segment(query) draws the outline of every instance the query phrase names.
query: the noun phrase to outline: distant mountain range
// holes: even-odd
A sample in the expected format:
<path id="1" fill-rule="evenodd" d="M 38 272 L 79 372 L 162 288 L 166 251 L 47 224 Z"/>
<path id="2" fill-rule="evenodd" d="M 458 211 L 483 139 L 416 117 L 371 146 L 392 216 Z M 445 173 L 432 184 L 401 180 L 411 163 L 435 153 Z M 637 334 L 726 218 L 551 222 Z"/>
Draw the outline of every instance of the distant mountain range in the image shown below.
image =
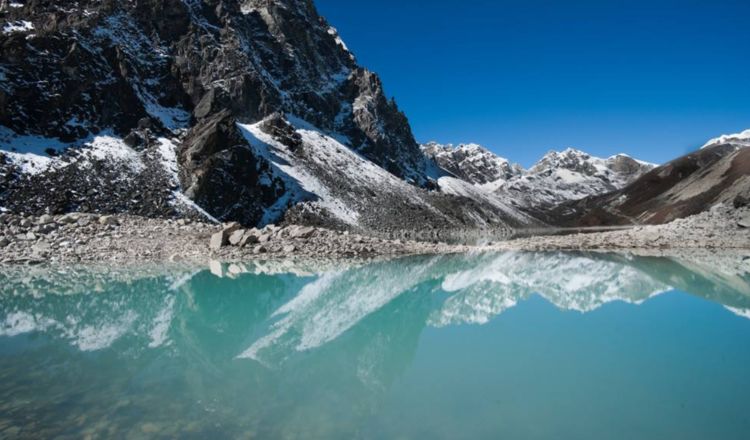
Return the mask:
<path id="1" fill-rule="evenodd" d="M 660 224 L 699 213 L 719 203 L 741 207 L 750 205 L 750 149 L 746 148 L 748 139 L 740 135 L 721 136 L 710 142 L 702 149 L 669 162 L 652 170 L 619 190 L 559 205 L 548 213 L 549 221 L 561 225 L 586 226 L 640 224 Z"/>
<path id="2" fill-rule="evenodd" d="M 0 209 L 32 214 L 86 211 L 165 217 L 193 216 L 254 225 L 291 222 L 364 230 L 476 228 L 504 229 L 561 224 L 660 221 L 700 210 L 711 203 L 745 191 L 744 153 L 723 146 L 748 147 L 749 132 L 715 139 L 687 166 L 693 171 L 672 173 L 621 154 L 604 160 L 573 149 L 549 153 L 528 171 L 478 145 L 417 144 L 407 119 L 393 99 L 386 98 L 379 76 L 360 66 L 338 34 L 308 0 L 246 0 L 240 3 L 220 0 L 146 0 L 135 2 L 87 0 L 64 4 L 45 0 L 30 2 L 0 2 Z M 671 209 L 669 214 L 649 214 L 656 204 L 673 203 L 689 173 L 696 182 L 688 191 L 697 191 L 709 174 L 719 172 L 724 165 L 741 176 L 710 180 L 723 195 L 691 199 L 690 209 Z M 622 196 L 633 192 L 652 200 L 615 207 Z M 671 188 L 669 195 L 641 188 L 664 174 L 656 188 Z M 612 216 L 590 209 L 595 204 Z"/>
<path id="3" fill-rule="evenodd" d="M 498 196 L 524 211 L 541 212 L 550 209 L 561 203 L 610 192 L 622 188 L 655 167 L 656 165 L 636 160 L 622 154 L 605 159 L 594 157 L 577 149 L 569 148 L 561 152 L 551 151 L 528 170 L 503 158 L 476 144 L 442 145 L 432 142 L 422 146 L 422 151 L 437 162 L 440 167 L 460 178 Z"/>

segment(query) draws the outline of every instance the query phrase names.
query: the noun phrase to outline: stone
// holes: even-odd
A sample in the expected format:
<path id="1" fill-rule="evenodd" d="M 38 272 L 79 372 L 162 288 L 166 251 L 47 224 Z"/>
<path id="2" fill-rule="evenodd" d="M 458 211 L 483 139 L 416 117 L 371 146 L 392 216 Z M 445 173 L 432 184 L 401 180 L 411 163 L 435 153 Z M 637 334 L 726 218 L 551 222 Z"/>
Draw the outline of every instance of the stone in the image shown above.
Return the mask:
<path id="1" fill-rule="evenodd" d="M 50 251 L 51 247 L 50 243 L 44 242 L 40 242 L 35 244 L 32 246 L 32 252 L 36 255 L 45 254 Z"/>
<path id="2" fill-rule="evenodd" d="M 37 225 L 47 225 L 54 222 L 54 218 L 50 215 L 46 214 L 41 216 L 40 216 L 38 220 L 37 221 Z"/>
<path id="3" fill-rule="evenodd" d="M 261 245 L 255 247 L 253 252 L 256 254 L 268 253 L 268 249 L 265 246 Z"/>
<path id="4" fill-rule="evenodd" d="M 247 269 L 242 266 L 241 264 L 234 263 L 229 265 L 228 271 L 230 275 L 235 277 L 243 273 L 247 273 Z"/>
<path id="5" fill-rule="evenodd" d="M 209 247 L 213 250 L 218 250 L 227 244 L 227 236 L 224 231 L 220 231 L 215 233 L 211 236 Z"/>
<path id="6" fill-rule="evenodd" d="M 220 278 L 224 276 L 223 264 L 219 261 L 215 260 L 211 260 L 209 264 L 209 269 L 212 274 Z"/>
<path id="7" fill-rule="evenodd" d="M 246 232 L 246 230 L 242 229 L 238 229 L 230 234 L 228 240 L 231 245 L 235 246 L 239 245 L 244 236 Z"/>
<path id="8" fill-rule="evenodd" d="M 311 237 L 315 232 L 315 228 L 311 227 L 299 227 L 292 230 L 289 235 L 291 239 L 306 239 Z"/>
<path id="9" fill-rule="evenodd" d="M 235 222 L 231 222 L 224 225 L 222 229 L 222 232 L 226 233 L 228 235 L 242 228 L 242 227 L 239 223 Z"/>
<path id="10" fill-rule="evenodd" d="M 69 213 L 64 215 L 57 220 L 58 223 L 63 224 L 71 224 L 76 223 L 79 219 L 81 214 L 77 213 Z"/>
<path id="11" fill-rule="evenodd" d="M 53 231 L 58 227 L 55 223 L 50 223 L 43 225 L 39 226 L 38 231 L 39 232 L 43 234 L 45 234 L 49 233 Z"/>
<path id="12" fill-rule="evenodd" d="M 265 243 L 269 242 L 272 238 L 272 234 L 270 233 L 262 233 L 258 238 L 258 242 L 261 243 Z"/>
<path id="13" fill-rule="evenodd" d="M 241 240 L 239 243 L 239 247 L 244 247 L 250 244 L 255 244 L 259 243 L 258 235 L 257 234 L 257 230 L 250 230 L 246 231 Z"/>
<path id="14" fill-rule="evenodd" d="M 748 206 L 750 203 L 750 196 L 741 195 L 737 195 L 734 199 L 733 201 L 733 205 L 735 209 L 737 209 Z"/>
<path id="15" fill-rule="evenodd" d="M 5 247 L 9 245 L 10 244 L 10 240 L 6 237 L 0 237 L 0 247 Z"/>
<path id="16" fill-rule="evenodd" d="M 98 221 L 102 225 L 118 225 L 119 221 L 113 216 L 101 216 Z"/>
<path id="17" fill-rule="evenodd" d="M 286 245 L 288 246 L 284 246 L 283 251 L 288 254 L 291 253 L 295 252 L 297 248 L 293 245 Z"/>
<path id="18" fill-rule="evenodd" d="M 745 214 L 741 216 L 737 223 L 739 227 L 746 228 L 750 228 L 750 213 L 745 213 Z"/>

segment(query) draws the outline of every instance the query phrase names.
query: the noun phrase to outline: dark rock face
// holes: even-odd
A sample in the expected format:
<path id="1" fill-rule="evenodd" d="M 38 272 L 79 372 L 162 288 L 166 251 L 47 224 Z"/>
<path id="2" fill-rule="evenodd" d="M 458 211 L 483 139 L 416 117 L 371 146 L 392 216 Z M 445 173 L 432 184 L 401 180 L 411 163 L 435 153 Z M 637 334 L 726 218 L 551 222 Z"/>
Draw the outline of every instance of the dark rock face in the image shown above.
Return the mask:
<path id="1" fill-rule="evenodd" d="M 249 224 L 257 222 L 284 190 L 283 183 L 269 174 L 269 162 L 249 149 L 235 128 L 236 122 L 251 123 L 275 114 L 290 115 L 348 139 L 348 147 L 397 176 L 419 186 L 430 186 L 428 165 L 414 139 L 407 120 L 393 101 L 386 98 L 378 76 L 360 67 L 336 33 L 316 11 L 311 0 L 140 0 L 129 2 L 114 0 L 65 2 L 36 0 L 22 2 L 22 7 L 10 7 L 7 2 L 0 3 L 0 127 L 15 136 L 40 136 L 74 145 L 104 132 L 125 139 L 127 145 L 139 151 L 149 145 L 141 131 L 178 140 L 181 187 L 202 207 L 221 220 L 239 220 Z M 5 201 L 20 196 L 20 186 L 40 188 L 46 176 L 34 175 L 0 187 Z M 77 206 L 76 199 L 68 196 L 59 206 Z M 64 171 L 70 174 L 91 172 L 74 166 Z M 12 141 L 0 147 L 12 149 Z M 86 200 L 87 205 L 96 206 L 93 200 Z"/>
<path id="2" fill-rule="evenodd" d="M 224 219 L 241 219 L 245 222 L 255 224 L 263 217 L 265 207 L 272 205 L 285 191 L 284 183 L 272 175 L 269 162 L 255 156 L 238 130 L 236 121 L 228 110 L 201 121 L 193 128 L 183 144 L 183 149 L 179 157 L 180 169 L 180 179 L 184 186 L 186 195 L 200 206 L 210 207 L 214 216 Z"/>

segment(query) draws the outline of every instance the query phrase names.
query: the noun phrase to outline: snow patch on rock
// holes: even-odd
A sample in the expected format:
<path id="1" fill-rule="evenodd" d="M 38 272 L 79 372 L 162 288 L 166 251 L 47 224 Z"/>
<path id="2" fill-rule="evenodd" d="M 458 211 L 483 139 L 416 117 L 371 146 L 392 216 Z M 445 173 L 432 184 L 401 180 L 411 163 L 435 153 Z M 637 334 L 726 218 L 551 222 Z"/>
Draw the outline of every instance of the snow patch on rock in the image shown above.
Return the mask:
<path id="1" fill-rule="evenodd" d="M 34 25 L 30 21 L 20 20 L 18 21 L 10 22 L 5 24 L 2 29 L 2 34 L 10 34 L 18 32 L 29 32 L 34 30 Z"/>
<path id="2" fill-rule="evenodd" d="M 750 147 L 750 129 L 738 133 L 723 135 L 716 138 L 710 140 L 701 148 L 705 148 L 717 145 L 726 144 L 734 145 L 738 147 Z"/>

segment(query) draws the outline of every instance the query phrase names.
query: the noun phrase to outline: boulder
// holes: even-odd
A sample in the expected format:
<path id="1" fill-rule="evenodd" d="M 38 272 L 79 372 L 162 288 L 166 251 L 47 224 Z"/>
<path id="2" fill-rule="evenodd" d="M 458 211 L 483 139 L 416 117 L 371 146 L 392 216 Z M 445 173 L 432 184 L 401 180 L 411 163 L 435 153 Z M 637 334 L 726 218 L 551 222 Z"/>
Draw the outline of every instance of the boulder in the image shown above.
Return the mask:
<path id="1" fill-rule="evenodd" d="M 0 237 L 0 247 L 5 247 L 9 245 L 10 244 L 10 240 L 8 238 L 4 237 Z"/>
<path id="2" fill-rule="evenodd" d="M 58 223 L 63 224 L 72 224 L 77 222 L 81 216 L 80 213 L 69 213 L 64 215 L 57 220 Z"/>
<path id="3" fill-rule="evenodd" d="M 243 236 L 239 243 L 239 247 L 244 247 L 250 244 L 255 244 L 259 243 L 258 235 L 258 231 L 253 229 L 253 230 L 246 230 Z"/>
<path id="4" fill-rule="evenodd" d="M 289 233 L 289 237 L 293 239 L 306 239 L 311 237 L 315 232 L 315 228 L 311 227 L 298 227 L 293 229 Z"/>
<path id="5" fill-rule="evenodd" d="M 212 260 L 209 264 L 209 269 L 212 274 L 220 278 L 224 276 L 224 267 L 222 263 L 220 261 Z"/>
<path id="6" fill-rule="evenodd" d="M 242 229 L 238 229 L 230 234 L 228 239 L 229 243 L 230 244 L 234 246 L 238 246 L 244 237 L 246 233 L 246 230 Z"/>
<path id="7" fill-rule="evenodd" d="M 119 221 L 113 216 L 101 216 L 98 221 L 102 225 L 118 225 Z"/>
<path id="8" fill-rule="evenodd" d="M 283 251 L 283 252 L 288 254 L 296 251 L 296 246 L 292 245 L 291 245 L 284 246 Z"/>
<path id="9" fill-rule="evenodd" d="M 737 209 L 748 206 L 750 203 L 750 196 L 741 195 L 737 195 L 734 199 L 733 201 L 733 205 L 735 209 Z"/>
<path id="10" fill-rule="evenodd" d="M 50 215 L 47 214 L 40 216 L 37 221 L 37 225 L 46 225 L 54 222 L 54 218 Z"/>
<path id="11" fill-rule="evenodd" d="M 740 218 L 737 223 L 741 228 L 750 228 L 750 212 L 743 214 Z"/>
<path id="12" fill-rule="evenodd" d="M 228 235 L 233 233 L 238 230 L 242 229 L 242 227 L 239 223 L 235 222 L 231 222 L 224 225 L 222 231 Z"/>
<path id="13" fill-rule="evenodd" d="M 227 244 L 227 236 L 223 231 L 219 231 L 211 236 L 209 247 L 213 250 L 218 250 Z"/>

